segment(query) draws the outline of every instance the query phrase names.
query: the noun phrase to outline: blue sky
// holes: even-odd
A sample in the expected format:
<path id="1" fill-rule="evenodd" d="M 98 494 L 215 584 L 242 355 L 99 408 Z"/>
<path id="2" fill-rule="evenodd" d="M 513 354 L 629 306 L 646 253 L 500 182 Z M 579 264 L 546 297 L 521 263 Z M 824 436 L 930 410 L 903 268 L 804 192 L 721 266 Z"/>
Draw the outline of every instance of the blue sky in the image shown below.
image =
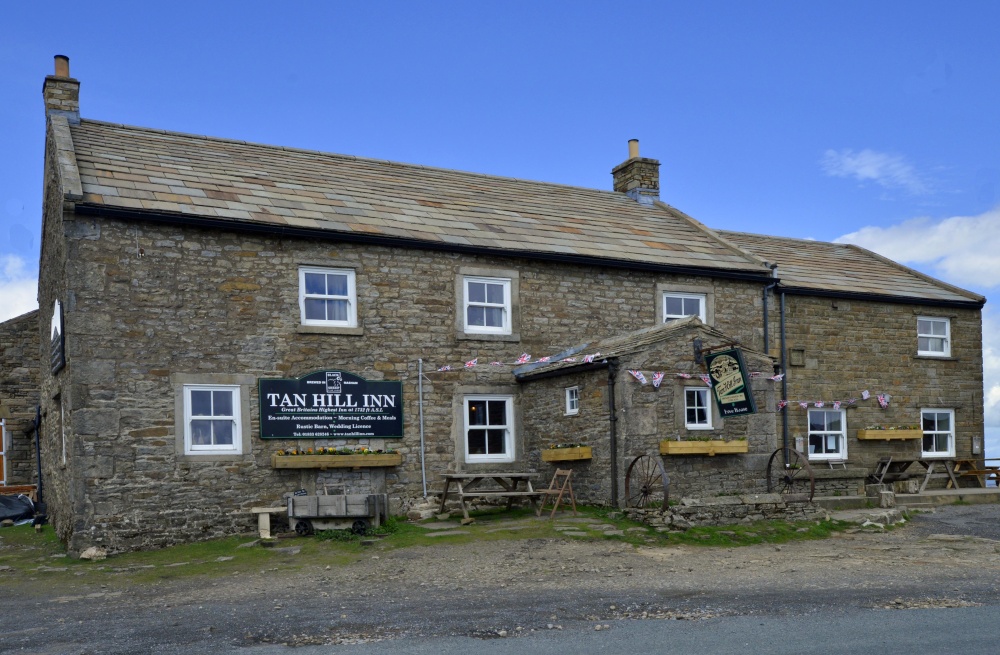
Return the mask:
<path id="1" fill-rule="evenodd" d="M 945 280 L 991 297 L 1000 285 L 1000 43 L 1000 3 L 989 1 L 943 2 L 405 2 L 62 2 L 6 3 L 0 11 L 0 180 L 0 321 L 33 307 L 38 257 L 44 135 L 41 84 L 57 53 L 70 56 L 72 75 L 81 81 L 81 114 L 87 118 L 597 188 L 611 188 L 611 168 L 626 158 L 628 138 L 639 138 L 643 155 L 661 160 L 661 198 L 712 227 L 858 243 Z M 985 312 L 988 425 L 1000 455 L 1000 317 L 989 303 Z"/>

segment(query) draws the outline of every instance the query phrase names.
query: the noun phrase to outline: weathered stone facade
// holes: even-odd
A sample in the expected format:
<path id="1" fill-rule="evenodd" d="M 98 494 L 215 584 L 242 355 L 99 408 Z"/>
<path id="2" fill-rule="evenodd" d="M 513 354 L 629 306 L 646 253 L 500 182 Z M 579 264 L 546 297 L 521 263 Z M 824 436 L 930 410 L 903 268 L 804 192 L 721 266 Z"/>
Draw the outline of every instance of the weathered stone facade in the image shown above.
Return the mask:
<path id="1" fill-rule="evenodd" d="M 4 471 L 0 471 L 0 480 L 9 485 L 19 485 L 34 484 L 37 479 L 32 425 L 39 400 L 38 329 L 38 312 L 34 311 L 0 323 L 0 407 L 5 415 L 10 414 L 5 420 Z"/>

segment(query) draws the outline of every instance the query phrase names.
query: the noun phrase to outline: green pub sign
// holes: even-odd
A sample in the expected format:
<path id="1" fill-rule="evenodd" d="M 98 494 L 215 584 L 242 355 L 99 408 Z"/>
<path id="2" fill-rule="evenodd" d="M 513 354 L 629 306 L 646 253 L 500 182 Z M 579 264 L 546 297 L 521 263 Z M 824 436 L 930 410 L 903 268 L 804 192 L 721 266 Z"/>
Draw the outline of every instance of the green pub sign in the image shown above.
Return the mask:
<path id="1" fill-rule="evenodd" d="M 749 380 L 742 354 L 738 348 L 706 354 L 705 359 L 712 383 L 713 395 L 722 418 L 757 413 Z"/>

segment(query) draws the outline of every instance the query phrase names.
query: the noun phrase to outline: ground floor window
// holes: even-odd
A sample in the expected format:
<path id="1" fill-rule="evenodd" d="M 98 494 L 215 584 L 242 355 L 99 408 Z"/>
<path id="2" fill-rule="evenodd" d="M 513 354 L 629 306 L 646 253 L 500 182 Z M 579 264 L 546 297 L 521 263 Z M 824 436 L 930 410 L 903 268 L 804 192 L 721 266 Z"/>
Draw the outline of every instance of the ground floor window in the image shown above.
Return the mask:
<path id="1" fill-rule="evenodd" d="M 185 454 L 227 454 L 240 452 L 241 436 L 240 387 L 227 385 L 184 385 Z"/>
<path id="2" fill-rule="evenodd" d="M 846 459 L 847 455 L 846 446 L 846 418 L 844 410 L 817 410 L 808 411 L 809 430 L 808 439 L 809 459 Z"/>
<path id="3" fill-rule="evenodd" d="M 579 387 L 570 387 L 565 389 L 565 415 L 576 415 L 579 411 Z"/>
<path id="4" fill-rule="evenodd" d="M 709 388 L 685 388 L 685 424 L 688 429 L 712 429 L 712 419 L 709 394 Z"/>
<path id="5" fill-rule="evenodd" d="M 509 462 L 514 460 L 513 445 L 514 441 L 513 410 L 513 396 L 472 395 L 464 397 L 465 413 L 466 462 Z"/>
<path id="6" fill-rule="evenodd" d="M 921 419 L 923 435 L 922 455 L 927 456 L 955 456 L 954 411 L 949 409 L 922 409 L 921 414 Z"/>

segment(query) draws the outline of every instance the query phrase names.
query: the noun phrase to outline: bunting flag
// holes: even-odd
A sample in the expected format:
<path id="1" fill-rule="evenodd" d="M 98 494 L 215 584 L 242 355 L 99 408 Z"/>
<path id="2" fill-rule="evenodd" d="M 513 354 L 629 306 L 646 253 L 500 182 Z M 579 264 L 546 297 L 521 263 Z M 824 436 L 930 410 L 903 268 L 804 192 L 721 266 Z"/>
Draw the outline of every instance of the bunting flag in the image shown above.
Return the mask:
<path id="1" fill-rule="evenodd" d="M 785 374 L 781 373 L 770 377 L 768 379 L 772 381 L 781 381 L 783 378 Z"/>
<path id="2" fill-rule="evenodd" d="M 637 380 L 642 384 L 645 385 L 648 383 L 646 378 L 642 372 L 638 370 L 628 370 L 628 373 L 632 375 Z"/>
<path id="3" fill-rule="evenodd" d="M 490 362 L 490 366 L 504 366 L 504 364 L 502 362 L 498 361 L 492 361 L 494 362 Z"/>
<path id="4" fill-rule="evenodd" d="M 749 377 L 752 378 L 758 378 L 763 377 L 764 373 L 754 371 L 749 373 Z"/>
<path id="5" fill-rule="evenodd" d="M 807 409 L 808 407 L 808 402 L 799 402 L 799 406 L 803 409 Z"/>
<path id="6" fill-rule="evenodd" d="M 856 404 L 857 400 L 856 398 L 851 398 L 847 401 L 848 405 L 852 405 Z"/>
<path id="7" fill-rule="evenodd" d="M 665 375 L 663 372 L 654 372 L 652 376 L 652 383 L 655 388 L 659 388 Z"/>
<path id="8" fill-rule="evenodd" d="M 543 363 L 548 362 L 552 359 L 548 355 L 537 360 L 538 363 Z"/>
<path id="9" fill-rule="evenodd" d="M 475 358 L 466 362 L 465 361 L 464 367 L 467 368 L 471 368 L 477 366 L 478 362 L 478 358 Z"/>
<path id="10" fill-rule="evenodd" d="M 870 394 L 868 390 L 863 390 L 861 395 L 863 400 L 867 400 L 870 398 Z"/>
<path id="11" fill-rule="evenodd" d="M 524 364 L 529 362 L 531 358 L 531 354 L 524 353 L 516 360 L 516 364 Z"/>
<path id="12" fill-rule="evenodd" d="M 692 378 L 692 375 L 687 373 L 677 373 L 676 375 L 681 378 L 688 379 Z"/>
<path id="13" fill-rule="evenodd" d="M 445 365 L 436 370 L 440 372 L 447 371 L 451 371 L 452 367 L 449 365 Z"/>
<path id="14" fill-rule="evenodd" d="M 886 394 L 878 394 L 877 399 L 879 404 L 882 409 L 886 409 L 889 404 L 889 396 Z"/>
<path id="15" fill-rule="evenodd" d="M 788 405 L 788 401 L 782 400 L 778 402 L 777 409 L 779 411 L 783 410 Z"/>
<path id="16" fill-rule="evenodd" d="M 817 408 L 821 408 L 825 406 L 825 403 L 822 401 L 818 401 L 814 403 L 814 406 Z"/>
<path id="17" fill-rule="evenodd" d="M 584 363 L 591 363 L 595 360 L 594 359 L 601 356 L 601 352 L 598 352 L 593 354 L 585 356 L 583 360 Z"/>
<path id="18" fill-rule="evenodd" d="M 578 360 L 574 357 L 568 357 L 561 360 L 560 361 L 564 363 L 573 363 L 577 361 Z"/>
<path id="19" fill-rule="evenodd" d="M 712 383 L 711 378 L 708 374 L 700 374 L 699 377 L 707 386 L 712 387 Z"/>
<path id="20" fill-rule="evenodd" d="M 839 410 L 841 406 L 841 401 L 834 401 L 832 405 L 834 410 Z"/>

